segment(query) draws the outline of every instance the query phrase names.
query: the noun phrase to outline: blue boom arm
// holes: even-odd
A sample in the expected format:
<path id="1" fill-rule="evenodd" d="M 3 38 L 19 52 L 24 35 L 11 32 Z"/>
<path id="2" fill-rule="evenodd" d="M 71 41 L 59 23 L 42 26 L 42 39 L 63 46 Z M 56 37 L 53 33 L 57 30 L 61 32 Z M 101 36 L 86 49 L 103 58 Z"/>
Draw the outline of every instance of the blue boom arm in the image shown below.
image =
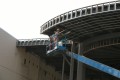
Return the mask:
<path id="1" fill-rule="evenodd" d="M 109 74 L 118 78 L 120 78 L 120 71 L 116 69 L 106 65 L 98 62 L 94 60 L 88 58 L 74 53 L 72 52 L 68 52 L 67 55 L 77 60 L 78 60 L 78 61 L 90 66 L 95 68 L 99 70 Z"/>
<path id="2" fill-rule="evenodd" d="M 68 56 L 73 58 L 77 60 L 78 61 L 90 66 L 95 68 L 99 70 L 109 74 L 118 78 L 120 78 L 120 71 L 116 69 L 101 63 L 96 61 L 83 56 L 76 54 L 72 52 L 67 51 L 66 46 L 61 46 L 57 45 L 53 50 L 47 52 L 48 55 L 52 55 L 53 56 L 59 54 L 66 53 Z M 64 39 L 60 41 L 65 42 L 66 45 L 66 38 L 64 38 Z M 69 61 L 68 63 L 70 64 Z"/>

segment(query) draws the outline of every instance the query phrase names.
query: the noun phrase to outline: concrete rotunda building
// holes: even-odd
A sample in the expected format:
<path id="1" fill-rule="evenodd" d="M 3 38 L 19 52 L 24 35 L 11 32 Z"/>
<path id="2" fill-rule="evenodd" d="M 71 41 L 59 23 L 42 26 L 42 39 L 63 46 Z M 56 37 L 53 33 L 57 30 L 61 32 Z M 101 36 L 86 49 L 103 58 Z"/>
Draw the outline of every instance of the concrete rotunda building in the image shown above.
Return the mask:
<path id="1" fill-rule="evenodd" d="M 77 55 L 84 56 L 89 59 L 94 61 L 94 63 L 90 62 L 87 63 L 93 65 L 91 66 L 86 64 L 87 62 L 85 64 L 86 58 L 83 62 L 76 60 L 75 60 L 71 57 L 66 56 L 65 60 L 62 55 L 54 56 L 47 56 L 46 54 L 46 50 L 49 43 L 49 39 L 44 38 L 40 39 L 28 39 L 18 40 L 2 29 L 0 27 L 0 80 L 119 80 L 120 78 L 120 2 L 118 1 L 113 1 L 111 2 L 103 3 L 89 6 L 82 8 L 77 9 L 61 14 L 50 20 L 44 24 L 40 27 L 40 32 L 49 36 L 52 35 L 54 31 L 58 28 L 64 30 L 62 33 L 64 34 L 70 31 L 70 33 L 66 35 L 68 42 L 67 47 L 69 51 L 73 52 Z M 97 62 L 107 65 L 107 67 L 103 65 L 98 66 L 98 64 L 93 64 Z M 91 67 L 94 66 L 96 67 Z"/>

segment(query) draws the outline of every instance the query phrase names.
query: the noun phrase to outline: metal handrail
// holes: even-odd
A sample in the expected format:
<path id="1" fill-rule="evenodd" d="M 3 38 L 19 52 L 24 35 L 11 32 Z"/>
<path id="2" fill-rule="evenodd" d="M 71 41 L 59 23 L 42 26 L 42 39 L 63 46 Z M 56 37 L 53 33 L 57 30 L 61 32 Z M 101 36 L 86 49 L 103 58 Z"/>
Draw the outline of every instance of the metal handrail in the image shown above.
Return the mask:
<path id="1" fill-rule="evenodd" d="M 40 45 L 48 45 L 44 43 L 40 44 L 36 42 L 41 41 L 39 42 L 44 41 L 45 43 L 46 40 L 49 41 L 49 38 L 34 38 L 32 39 L 21 39 L 17 40 L 16 45 L 17 46 L 27 46 Z"/>
<path id="2" fill-rule="evenodd" d="M 42 40 L 49 40 L 49 38 L 33 38 L 31 39 L 20 39 L 17 41 L 31 41 Z"/>
<path id="3" fill-rule="evenodd" d="M 85 46 L 83 47 L 85 47 L 83 51 L 83 53 L 86 53 L 95 49 L 97 49 L 109 46 L 114 45 L 120 45 L 120 37 L 116 38 L 112 38 L 98 41 L 95 42 L 87 45 Z"/>

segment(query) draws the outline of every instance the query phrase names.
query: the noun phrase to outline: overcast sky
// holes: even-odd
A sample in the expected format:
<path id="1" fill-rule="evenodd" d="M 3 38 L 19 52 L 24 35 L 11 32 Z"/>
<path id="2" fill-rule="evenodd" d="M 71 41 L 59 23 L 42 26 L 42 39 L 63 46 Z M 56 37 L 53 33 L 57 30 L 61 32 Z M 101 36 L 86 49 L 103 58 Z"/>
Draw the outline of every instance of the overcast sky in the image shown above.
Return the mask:
<path id="1" fill-rule="evenodd" d="M 0 0 L 0 27 L 16 38 L 19 39 L 37 38 L 45 37 L 47 36 L 41 35 L 40 34 L 40 26 L 52 18 L 65 12 L 75 9 L 91 5 L 99 3 L 107 2 L 112 1 L 114 0 Z"/>

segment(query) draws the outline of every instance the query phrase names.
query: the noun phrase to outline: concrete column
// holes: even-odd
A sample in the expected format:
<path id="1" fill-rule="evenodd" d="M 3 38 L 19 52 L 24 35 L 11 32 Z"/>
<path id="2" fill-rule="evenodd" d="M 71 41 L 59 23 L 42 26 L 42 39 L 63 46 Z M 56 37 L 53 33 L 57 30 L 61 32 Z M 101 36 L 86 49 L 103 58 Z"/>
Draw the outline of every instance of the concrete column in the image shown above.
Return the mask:
<path id="1" fill-rule="evenodd" d="M 70 63 L 71 63 L 70 66 L 70 75 L 69 80 L 73 80 L 74 67 L 74 59 L 72 57 Z M 71 52 L 74 52 L 74 49 L 75 45 L 72 41 Z"/>
<path id="2" fill-rule="evenodd" d="M 64 80 L 64 68 L 65 62 L 65 58 L 63 56 L 63 60 L 62 71 L 62 80 Z"/>
<path id="3" fill-rule="evenodd" d="M 39 60 L 39 64 L 38 67 L 39 65 L 38 72 L 38 80 L 42 79 L 41 78 L 41 71 L 40 62 L 40 58 Z"/>
<path id="4" fill-rule="evenodd" d="M 78 61 L 77 68 L 77 80 L 85 80 L 85 68 L 84 64 Z M 82 55 L 82 42 L 81 45 L 79 42 L 78 44 L 78 54 L 81 55 Z"/>

